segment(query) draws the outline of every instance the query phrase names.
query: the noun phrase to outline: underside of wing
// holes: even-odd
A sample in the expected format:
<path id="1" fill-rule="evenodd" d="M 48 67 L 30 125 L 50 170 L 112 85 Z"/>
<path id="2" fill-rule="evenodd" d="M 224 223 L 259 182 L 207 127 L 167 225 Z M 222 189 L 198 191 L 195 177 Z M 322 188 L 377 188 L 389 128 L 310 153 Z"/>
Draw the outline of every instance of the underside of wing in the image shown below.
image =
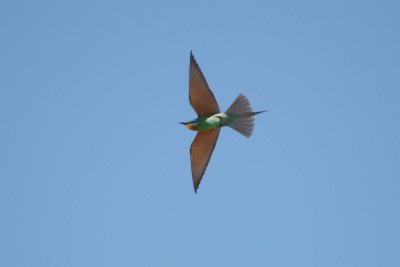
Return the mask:
<path id="1" fill-rule="evenodd" d="M 220 132 L 220 128 L 217 128 L 202 132 L 198 132 L 191 146 L 190 152 L 191 156 L 191 164 L 193 183 L 195 192 L 197 192 L 199 185 L 207 167 L 212 154 L 214 149 Z"/>
<path id="2" fill-rule="evenodd" d="M 195 110 L 199 117 L 204 116 L 216 114 L 220 112 L 218 104 L 212 92 L 209 87 L 205 78 L 192 53 L 190 55 L 189 85 L 189 99 L 192 106 Z"/>

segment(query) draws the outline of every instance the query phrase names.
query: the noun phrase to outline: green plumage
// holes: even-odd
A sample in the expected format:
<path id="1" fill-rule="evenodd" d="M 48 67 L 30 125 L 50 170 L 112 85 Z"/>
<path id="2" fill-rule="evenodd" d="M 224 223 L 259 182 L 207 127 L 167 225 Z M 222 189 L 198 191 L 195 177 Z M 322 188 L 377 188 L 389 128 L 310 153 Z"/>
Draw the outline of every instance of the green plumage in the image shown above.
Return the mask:
<path id="1" fill-rule="evenodd" d="M 204 131 L 219 127 L 226 126 L 233 122 L 240 117 L 238 116 L 233 114 L 219 113 L 214 115 L 206 117 L 199 117 L 195 120 L 192 122 L 197 125 L 197 130 L 200 131 Z"/>

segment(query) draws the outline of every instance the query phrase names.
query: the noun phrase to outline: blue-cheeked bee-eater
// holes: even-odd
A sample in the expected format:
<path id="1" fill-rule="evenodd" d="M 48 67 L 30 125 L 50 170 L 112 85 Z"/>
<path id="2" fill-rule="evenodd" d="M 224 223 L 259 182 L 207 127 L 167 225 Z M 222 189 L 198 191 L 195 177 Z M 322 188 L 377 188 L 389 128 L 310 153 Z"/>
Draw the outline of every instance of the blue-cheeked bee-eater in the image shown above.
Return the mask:
<path id="1" fill-rule="evenodd" d="M 217 141 L 220 132 L 220 128 L 224 126 L 229 126 L 246 137 L 250 137 L 253 131 L 254 124 L 254 120 L 253 116 L 265 111 L 253 112 L 250 104 L 246 96 L 240 94 L 225 112 L 220 112 L 219 106 L 212 92 L 209 87 L 205 78 L 191 51 L 190 56 L 189 81 L 189 99 L 192 106 L 196 112 L 198 117 L 192 121 L 186 122 L 182 122 L 187 128 L 198 132 L 191 145 L 190 152 L 192 176 L 194 189 L 196 193 L 209 162 Z"/>

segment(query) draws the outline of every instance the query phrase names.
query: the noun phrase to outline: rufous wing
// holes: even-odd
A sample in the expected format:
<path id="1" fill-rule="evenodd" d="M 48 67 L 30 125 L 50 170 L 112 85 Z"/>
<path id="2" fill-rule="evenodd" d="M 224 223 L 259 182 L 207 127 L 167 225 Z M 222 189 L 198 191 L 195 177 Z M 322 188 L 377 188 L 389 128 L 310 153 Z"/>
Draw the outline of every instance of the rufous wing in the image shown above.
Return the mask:
<path id="1" fill-rule="evenodd" d="M 192 143 L 190 151 L 191 159 L 191 166 L 193 183 L 195 192 L 197 192 L 197 190 L 207 167 L 214 149 L 220 132 L 220 128 L 213 129 L 201 132 L 198 132 L 195 138 Z"/>
<path id="2" fill-rule="evenodd" d="M 216 114 L 220 112 L 218 104 L 212 92 L 209 87 L 205 78 L 192 53 L 190 55 L 189 85 L 189 99 L 192 106 L 195 110 L 199 117 L 207 116 Z"/>

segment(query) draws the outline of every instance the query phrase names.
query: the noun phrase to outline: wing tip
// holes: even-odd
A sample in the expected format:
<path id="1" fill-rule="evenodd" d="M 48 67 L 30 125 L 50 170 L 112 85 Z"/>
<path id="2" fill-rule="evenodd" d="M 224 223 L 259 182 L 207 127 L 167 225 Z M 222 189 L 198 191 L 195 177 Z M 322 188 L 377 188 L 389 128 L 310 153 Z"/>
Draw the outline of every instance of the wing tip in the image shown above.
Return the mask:
<path id="1" fill-rule="evenodd" d="M 195 182 L 197 181 L 193 180 L 193 186 L 195 194 L 197 194 L 197 192 L 199 188 L 202 178 L 204 175 L 204 173 L 203 173 L 199 181 Z M 205 173 L 205 170 L 204 171 Z"/>
<path id="2" fill-rule="evenodd" d="M 196 62 L 197 63 L 194 57 L 192 50 L 190 50 L 190 60 Z"/>

